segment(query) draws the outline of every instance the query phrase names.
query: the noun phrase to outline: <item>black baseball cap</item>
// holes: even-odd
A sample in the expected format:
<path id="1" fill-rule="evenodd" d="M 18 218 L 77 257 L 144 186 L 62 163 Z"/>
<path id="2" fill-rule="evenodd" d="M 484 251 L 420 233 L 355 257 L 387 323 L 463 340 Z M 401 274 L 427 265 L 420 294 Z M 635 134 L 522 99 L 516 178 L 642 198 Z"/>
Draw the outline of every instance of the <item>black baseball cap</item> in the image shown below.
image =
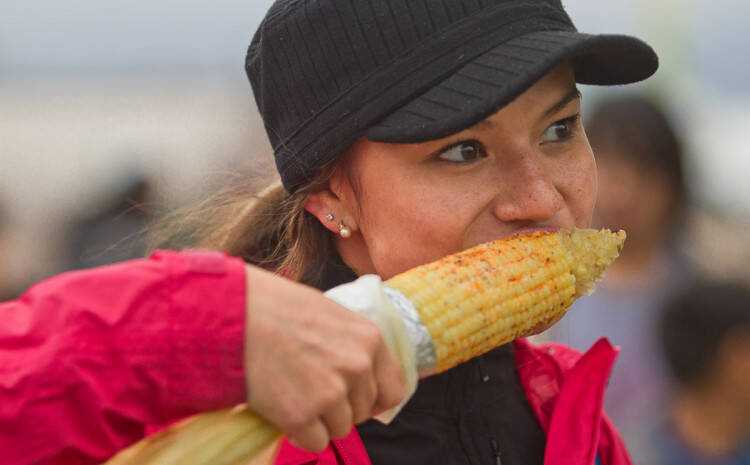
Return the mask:
<path id="1" fill-rule="evenodd" d="M 286 189 L 292 192 L 313 178 L 321 168 L 335 161 L 350 145 L 363 136 L 379 142 L 416 143 L 445 137 L 466 129 L 501 109 L 559 64 L 567 61 L 572 65 L 577 83 L 611 85 L 633 83 L 650 77 L 658 68 L 658 57 L 651 47 L 637 38 L 620 35 L 591 35 L 578 32 L 559 0 L 299 0 L 279 0 L 274 3 L 254 37 L 247 54 L 246 69 L 274 151 L 277 168 Z"/>

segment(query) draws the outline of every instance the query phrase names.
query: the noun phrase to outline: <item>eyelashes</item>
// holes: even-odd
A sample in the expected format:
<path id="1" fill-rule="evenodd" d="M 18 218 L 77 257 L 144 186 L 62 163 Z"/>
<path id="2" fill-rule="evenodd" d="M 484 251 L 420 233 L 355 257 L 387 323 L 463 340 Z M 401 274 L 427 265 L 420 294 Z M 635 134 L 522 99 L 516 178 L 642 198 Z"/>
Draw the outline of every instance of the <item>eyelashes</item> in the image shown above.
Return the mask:
<path id="1" fill-rule="evenodd" d="M 470 140 L 460 141 L 438 151 L 434 159 L 441 161 L 458 164 L 467 164 L 472 163 L 487 157 L 488 155 L 486 148 L 479 140 L 471 139 Z"/>
<path id="2" fill-rule="evenodd" d="M 435 155 L 431 157 L 437 161 L 446 162 L 452 164 L 471 164 L 487 157 L 489 153 L 487 148 L 484 143 L 477 139 L 468 139 L 453 143 L 437 151 Z M 574 138 L 578 133 L 580 129 L 580 113 L 558 120 L 549 126 L 542 134 L 540 140 L 540 145 L 564 143 Z"/>

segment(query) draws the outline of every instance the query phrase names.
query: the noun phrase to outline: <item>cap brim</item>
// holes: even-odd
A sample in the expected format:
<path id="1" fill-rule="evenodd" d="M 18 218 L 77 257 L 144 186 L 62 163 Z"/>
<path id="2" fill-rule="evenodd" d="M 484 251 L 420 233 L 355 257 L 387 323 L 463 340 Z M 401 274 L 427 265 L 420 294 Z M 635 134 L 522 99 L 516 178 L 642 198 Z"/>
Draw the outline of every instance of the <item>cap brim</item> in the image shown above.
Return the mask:
<path id="1" fill-rule="evenodd" d="M 466 129 L 493 114 L 512 101 L 563 61 L 569 60 L 574 69 L 577 82 L 582 84 L 609 85 L 627 84 L 643 80 L 654 74 L 658 67 L 658 57 L 652 48 L 642 41 L 633 37 L 617 35 L 591 35 L 570 31 L 548 31 L 529 34 L 511 40 L 496 47 L 464 65 L 449 77 L 395 111 L 368 130 L 366 136 L 373 141 L 397 143 L 417 143 L 449 136 Z"/>

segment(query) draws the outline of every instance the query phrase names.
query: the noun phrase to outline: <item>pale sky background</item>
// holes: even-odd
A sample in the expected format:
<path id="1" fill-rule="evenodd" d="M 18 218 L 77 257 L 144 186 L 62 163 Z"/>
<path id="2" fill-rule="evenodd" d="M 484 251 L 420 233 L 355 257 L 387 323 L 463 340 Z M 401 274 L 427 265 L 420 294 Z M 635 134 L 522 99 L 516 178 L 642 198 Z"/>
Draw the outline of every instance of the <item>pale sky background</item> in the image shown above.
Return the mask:
<path id="1" fill-rule="evenodd" d="M 271 2 L 266 0 L 71 0 L 64 2 L 53 0 L 4 0 L 0 10 L 0 77 L 19 77 L 52 73 L 92 75 L 103 73 L 131 73 L 182 72 L 241 76 L 244 48 Z M 581 30 L 596 32 L 638 32 L 673 49 L 686 48 L 686 40 L 690 41 L 689 50 L 683 50 L 683 58 L 702 81 L 722 92 L 749 94 L 750 61 L 747 57 L 749 41 L 746 32 L 750 15 L 750 2 L 743 0 L 566 0 L 566 6 Z M 672 34 L 679 31 L 683 34 L 678 41 Z M 670 24 L 683 19 L 685 23 L 678 26 Z"/>

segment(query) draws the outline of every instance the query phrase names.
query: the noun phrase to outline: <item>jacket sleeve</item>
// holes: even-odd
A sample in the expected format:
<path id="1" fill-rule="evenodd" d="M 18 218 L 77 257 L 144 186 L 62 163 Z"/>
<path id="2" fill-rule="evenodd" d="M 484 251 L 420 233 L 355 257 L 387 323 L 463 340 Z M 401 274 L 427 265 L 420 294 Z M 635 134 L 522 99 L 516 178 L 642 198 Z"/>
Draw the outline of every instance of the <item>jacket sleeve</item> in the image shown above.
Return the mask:
<path id="1" fill-rule="evenodd" d="M 245 401 L 243 358 L 245 290 L 244 262 L 216 252 L 158 252 L 149 258 L 95 269 L 62 274 L 32 287 L 17 300 L 0 304 L 0 454 L 4 465 L 49 464 L 91 464 L 103 461 L 124 447 L 142 438 L 148 425 L 162 425 L 197 412 L 231 406 Z"/>

